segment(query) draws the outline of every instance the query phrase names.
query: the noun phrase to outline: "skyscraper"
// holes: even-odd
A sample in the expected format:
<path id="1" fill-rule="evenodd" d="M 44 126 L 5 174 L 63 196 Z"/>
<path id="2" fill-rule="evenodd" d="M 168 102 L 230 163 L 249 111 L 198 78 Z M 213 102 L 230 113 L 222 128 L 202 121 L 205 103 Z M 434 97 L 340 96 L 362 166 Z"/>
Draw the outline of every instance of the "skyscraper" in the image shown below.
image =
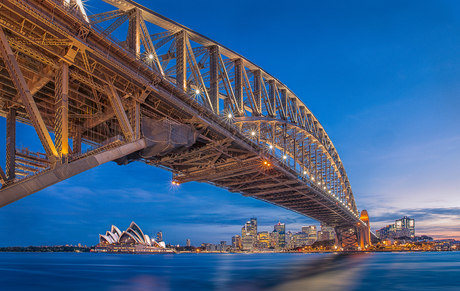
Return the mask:
<path id="1" fill-rule="evenodd" d="M 405 216 L 404 217 L 395 221 L 395 223 L 382 228 L 377 231 L 376 232 L 377 237 L 381 239 L 392 238 L 407 237 L 411 237 L 411 238 L 415 237 L 415 220 Z"/>
<path id="2" fill-rule="evenodd" d="M 254 244 L 257 237 L 257 218 L 251 218 L 251 220 L 246 222 L 246 223 L 242 228 L 242 235 L 241 239 L 242 245 L 242 250 L 248 251 L 252 251 L 254 248 Z"/>
<path id="3" fill-rule="evenodd" d="M 286 247 L 285 229 L 285 225 L 284 223 L 282 224 L 279 222 L 278 224 L 274 226 L 274 231 L 276 231 L 277 232 L 279 237 L 278 240 L 278 248 L 283 249 Z"/>
<path id="4" fill-rule="evenodd" d="M 191 246 L 191 242 L 190 239 L 187 239 L 186 242 L 186 246 L 189 247 Z"/>
<path id="5" fill-rule="evenodd" d="M 303 226 L 302 228 L 302 232 L 308 235 L 308 243 L 306 244 L 310 245 L 317 241 L 317 228 L 315 225 L 311 225 L 309 226 Z"/>
<path id="6" fill-rule="evenodd" d="M 405 236 L 410 237 L 415 237 L 415 220 L 410 218 L 406 216 L 404 216 L 404 217 L 400 219 L 395 221 L 395 227 L 396 237 L 401 237 Z"/>

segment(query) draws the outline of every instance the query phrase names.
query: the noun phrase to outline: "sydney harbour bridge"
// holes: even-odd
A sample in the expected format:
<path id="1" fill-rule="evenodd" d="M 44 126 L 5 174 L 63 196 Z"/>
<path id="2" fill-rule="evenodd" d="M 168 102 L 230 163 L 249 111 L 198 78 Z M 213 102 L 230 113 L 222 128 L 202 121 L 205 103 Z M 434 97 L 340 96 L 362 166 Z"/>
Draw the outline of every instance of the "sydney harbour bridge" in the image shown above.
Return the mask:
<path id="1" fill-rule="evenodd" d="M 88 16 L 81 0 L 3 0 L 0 4 L 0 114 L 6 118 L 6 167 L 0 170 L 0 208 L 54 184 L 107 162 L 114 161 L 121 165 L 136 161 L 172 171 L 174 185 L 197 180 L 283 207 L 336 228 L 336 243 L 344 249 L 364 248 L 372 242 L 367 212 L 359 213 L 344 166 L 335 148 L 321 124 L 299 98 L 279 80 L 236 52 L 184 26 L 130 0 L 103 0 L 114 7 L 112 11 Z M 39 138 L 44 152 L 34 152 L 16 144 L 16 122 L 32 125 Z"/>

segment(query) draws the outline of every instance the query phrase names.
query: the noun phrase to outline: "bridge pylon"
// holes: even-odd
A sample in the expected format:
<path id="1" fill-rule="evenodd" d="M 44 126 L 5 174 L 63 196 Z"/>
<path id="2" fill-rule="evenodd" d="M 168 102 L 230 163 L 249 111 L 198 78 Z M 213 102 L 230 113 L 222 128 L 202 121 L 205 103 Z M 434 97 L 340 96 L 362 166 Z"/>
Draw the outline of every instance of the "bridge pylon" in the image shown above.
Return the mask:
<path id="1" fill-rule="evenodd" d="M 368 213 L 365 209 L 361 211 L 360 220 L 363 221 L 355 224 L 345 225 L 335 227 L 335 231 L 336 235 L 335 239 L 336 241 L 336 246 L 340 248 L 345 251 L 349 251 L 364 250 L 368 249 L 371 244 L 371 236 L 369 218 Z"/>
<path id="2" fill-rule="evenodd" d="M 368 212 L 366 210 L 362 210 L 360 216 L 361 221 L 362 221 L 366 224 L 364 225 L 360 225 L 361 227 L 359 228 L 360 234 L 360 247 L 362 250 L 366 249 L 372 244 L 371 240 L 371 236 L 369 218 Z"/>

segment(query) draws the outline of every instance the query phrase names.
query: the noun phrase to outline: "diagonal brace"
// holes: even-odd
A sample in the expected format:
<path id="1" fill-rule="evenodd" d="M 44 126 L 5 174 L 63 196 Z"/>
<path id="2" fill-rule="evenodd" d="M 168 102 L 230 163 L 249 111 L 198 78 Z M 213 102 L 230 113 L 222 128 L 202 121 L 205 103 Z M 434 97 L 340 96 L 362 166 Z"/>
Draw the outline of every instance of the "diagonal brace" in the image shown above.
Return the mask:
<path id="1" fill-rule="evenodd" d="M 50 161 L 54 161 L 58 154 L 47 128 L 42 118 L 22 73 L 12 51 L 12 50 L 7 41 L 6 37 L 2 28 L 0 26 L 0 49 L 4 62 L 17 89 L 26 110 L 44 148 Z"/>
<path id="2" fill-rule="evenodd" d="M 132 141 L 134 136 L 132 127 L 131 126 L 129 120 L 123 107 L 123 105 L 119 96 L 113 84 L 109 82 L 110 86 L 109 84 L 110 89 L 109 96 L 110 102 L 114 111 L 121 128 L 125 138 L 128 141 Z"/>

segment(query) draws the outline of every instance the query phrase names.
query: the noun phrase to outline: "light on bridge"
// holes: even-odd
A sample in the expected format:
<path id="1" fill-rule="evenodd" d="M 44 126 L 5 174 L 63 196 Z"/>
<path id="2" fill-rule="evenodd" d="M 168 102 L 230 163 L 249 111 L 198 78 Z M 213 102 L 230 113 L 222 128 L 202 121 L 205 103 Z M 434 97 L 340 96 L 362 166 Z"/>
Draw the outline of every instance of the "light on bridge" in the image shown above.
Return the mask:
<path id="1" fill-rule="evenodd" d="M 287 156 L 285 155 L 283 155 L 283 159 L 287 159 Z"/>
<path id="2" fill-rule="evenodd" d="M 180 183 L 176 181 L 172 181 L 172 185 L 179 186 L 180 184 Z"/>
<path id="3" fill-rule="evenodd" d="M 153 60 L 152 59 L 154 58 L 153 54 L 149 54 L 148 58 L 149 56 L 149 59 Z"/>
<path id="4" fill-rule="evenodd" d="M 230 119 L 233 117 L 231 113 L 229 113 L 228 116 L 229 120 Z"/>
<path id="5" fill-rule="evenodd" d="M 254 132 L 253 130 L 251 133 L 252 136 L 255 136 L 256 134 L 255 130 Z"/>
<path id="6" fill-rule="evenodd" d="M 302 173 L 305 175 L 308 173 L 305 171 Z"/>
<path id="7" fill-rule="evenodd" d="M 200 90 L 198 89 L 196 89 L 195 92 L 196 94 L 200 94 Z"/>
<path id="8" fill-rule="evenodd" d="M 269 145 L 269 149 L 273 149 L 273 145 Z"/>

